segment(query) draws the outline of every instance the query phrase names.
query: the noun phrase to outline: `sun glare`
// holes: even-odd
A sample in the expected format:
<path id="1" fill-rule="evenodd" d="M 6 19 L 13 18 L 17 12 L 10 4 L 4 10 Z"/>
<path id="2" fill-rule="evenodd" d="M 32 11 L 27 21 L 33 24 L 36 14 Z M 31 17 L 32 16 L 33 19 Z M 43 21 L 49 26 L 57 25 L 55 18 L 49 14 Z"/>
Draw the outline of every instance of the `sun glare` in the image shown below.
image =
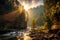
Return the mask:
<path id="1" fill-rule="evenodd" d="M 25 5 L 24 8 L 27 12 L 28 10 L 29 9 L 27 5 Z"/>
<path id="2" fill-rule="evenodd" d="M 28 11 L 29 8 L 28 5 L 23 2 L 22 5 L 23 5 L 25 10 Z"/>

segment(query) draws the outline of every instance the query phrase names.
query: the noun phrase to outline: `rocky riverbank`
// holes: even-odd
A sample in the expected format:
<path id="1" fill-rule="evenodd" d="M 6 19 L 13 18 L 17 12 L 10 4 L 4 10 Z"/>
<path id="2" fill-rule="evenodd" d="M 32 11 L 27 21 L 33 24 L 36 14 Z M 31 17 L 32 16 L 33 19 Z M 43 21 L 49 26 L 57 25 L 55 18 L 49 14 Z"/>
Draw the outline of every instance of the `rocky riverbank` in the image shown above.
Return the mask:
<path id="1" fill-rule="evenodd" d="M 28 35 L 33 39 L 31 40 L 60 40 L 60 31 L 58 30 L 51 30 L 46 33 L 42 31 L 33 30 L 35 31 L 30 31 L 32 32 Z M 50 33 L 50 31 L 51 31 L 51 32 Z"/>

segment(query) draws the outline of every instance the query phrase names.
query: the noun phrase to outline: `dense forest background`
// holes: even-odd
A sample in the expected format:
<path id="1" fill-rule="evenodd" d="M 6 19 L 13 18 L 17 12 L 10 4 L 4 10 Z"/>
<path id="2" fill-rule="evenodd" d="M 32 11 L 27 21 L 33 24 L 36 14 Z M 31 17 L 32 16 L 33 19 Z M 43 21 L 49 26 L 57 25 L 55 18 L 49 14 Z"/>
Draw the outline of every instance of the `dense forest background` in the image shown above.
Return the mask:
<path id="1" fill-rule="evenodd" d="M 44 13 L 46 14 L 45 18 L 46 16 L 46 21 L 47 25 L 45 25 L 49 28 L 47 29 L 52 29 L 50 28 L 55 29 L 59 29 L 60 27 L 60 1 L 58 0 L 46 0 L 44 1 L 45 5 L 45 8 L 44 6 L 45 10 Z"/>

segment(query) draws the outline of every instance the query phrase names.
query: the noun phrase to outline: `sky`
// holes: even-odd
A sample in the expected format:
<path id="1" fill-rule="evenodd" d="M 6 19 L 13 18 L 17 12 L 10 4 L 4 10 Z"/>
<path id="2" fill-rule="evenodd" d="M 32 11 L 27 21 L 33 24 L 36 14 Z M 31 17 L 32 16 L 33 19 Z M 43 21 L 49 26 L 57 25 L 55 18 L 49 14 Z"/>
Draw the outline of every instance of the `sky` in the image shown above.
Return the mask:
<path id="1" fill-rule="evenodd" d="M 24 9 L 27 10 L 31 8 L 38 7 L 36 6 L 44 5 L 43 2 L 43 0 L 18 0 L 20 4 L 24 6 Z"/>

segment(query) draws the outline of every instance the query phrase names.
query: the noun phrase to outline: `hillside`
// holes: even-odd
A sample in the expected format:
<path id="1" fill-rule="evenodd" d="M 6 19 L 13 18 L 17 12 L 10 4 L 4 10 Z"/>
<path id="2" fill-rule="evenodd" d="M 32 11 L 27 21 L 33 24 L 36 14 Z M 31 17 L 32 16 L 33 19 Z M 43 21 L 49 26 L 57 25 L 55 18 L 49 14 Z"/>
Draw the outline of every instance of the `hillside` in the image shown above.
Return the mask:
<path id="1" fill-rule="evenodd" d="M 7 0 L 3 1 L 5 0 L 0 0 L 0 10 L 1 8 L 0 13 L 0 30 L 4 29 L 2 30 L 13 29 L 20 29 L 18 30 L 23 29 L 25 29 L 27 26 L 27 21 L 24 19 L 26 19 L 26 15 L 25 17 L 26 13 L 22 5 L 17 2 L 19 1 L 15 0 L 11 0 L 10 1 L 8 0 Z"/>

